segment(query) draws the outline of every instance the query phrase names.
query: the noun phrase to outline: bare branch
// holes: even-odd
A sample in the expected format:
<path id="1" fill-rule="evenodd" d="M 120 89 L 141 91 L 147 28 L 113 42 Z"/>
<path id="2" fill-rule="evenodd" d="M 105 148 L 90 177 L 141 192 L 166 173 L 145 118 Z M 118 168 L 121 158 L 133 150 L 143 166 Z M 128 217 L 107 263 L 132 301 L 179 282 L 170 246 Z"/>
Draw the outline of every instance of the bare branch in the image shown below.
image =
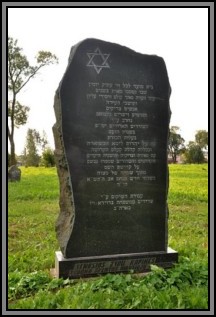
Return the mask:
<path id="1" fill-rule="evenodd" d="M 33 76 L 37 73 L 39 69 L 43 67 L 45 64 L 43 64 L 39 66 L 27 79 L 16 92 L 17 95 L 21 89 L 26 85 Z"/>

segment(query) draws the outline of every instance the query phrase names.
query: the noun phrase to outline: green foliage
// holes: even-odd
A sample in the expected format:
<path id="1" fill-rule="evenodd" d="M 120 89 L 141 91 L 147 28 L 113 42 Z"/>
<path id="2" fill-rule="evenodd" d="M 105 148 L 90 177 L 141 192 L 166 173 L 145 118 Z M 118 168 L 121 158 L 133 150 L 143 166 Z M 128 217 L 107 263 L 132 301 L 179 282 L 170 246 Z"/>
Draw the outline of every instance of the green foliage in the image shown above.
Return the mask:
<path id="1" fill-rule="evenodd" d="M 50 268 L 54 267 L 54 252 L 59 249 L 54 229 L 59 210 L 58 201 L 59 194 L 58 181 L 55 168 L 27 168 L 21 167 L 22 173 L 22 182 L 9 184 L 8 250 L 9 254 L 8 265 L 8 287 L 9 309 L 154 309 L 208 309 L 208 169 L 207 164 L 201 165 L 170 165 L 169 219 L 169 246 L 178 251 L 180 256 L 179 261 L 173 268 L 165 270 L 153 265 L 149 274 L 109 274 L 89 279 L 65 280 L 52 278 L 49 274 Z"/>
<path id="2" fill-rule="evenodd" d="M 205 158 L 203 153 L 203 149 L 206 149 L 208 145 L 208 132 L 204 130 L 198 130 L 195 135 L 195 141 L 190 141 L 188 144 L 187 148 L 184 153 L 184 159 L 185 163 L 189 163 L 200 164 L 205 162 Z"/>
<path id="3" fill-rule="evenodd" d="M 165 270 L 156 266 L 152 266 L 152 272 L 144 276 L 128 274 L 109 274 L 94 279 L 82 280 L 57 280 L 49 278 L 46 274 L 37 272 L 17 277 L 17 273 L 10 275 L 9 282 L 9 295 L 11 299 L 19 299 L 19 308 L 24 309 L 40 309 L 44 308 L 49 309 L 141 309 L 197 309 L 207 309 L 208 303 L 206 299 L 208 284 L 208 265 L 191 262 L 188 258 L 182 258 L 182 263 L 177 264 L 175 268 Z M 11 304 L 11 308 L 18 306 Z"/>
<path id="4" fill-rule="evenodd" d="M 197 145 L 199 145 L 201 149 L 206 148 L 207 148 L 208 144 L 208 132 L 205 130 L 198 130 L 195 135 L 195 140 Z"/>
<path id="5" fill-rule="evenodd" d="M 58 62 L 58 60 L 56 56 L 50 52 L 46 51 L 39 51 L 37 54 L 36 59 L 38 64 L 41 65 L 48 65 L 53 64 Z"/>
<path id="6" fill-rule="evenodd" d="M 8 113 L 9 120 L 8 131 L 8 137 L 10 142 L 11 150 L 11 158 L 10 165 L 16 164 L 15 153 L 14 129 L 26 123 L 28 115 L 29 107 L 20 104 L 17 100 L 17 95 L 29 81 L 32 78 L 37 74 L 42 67 L 58 62 L 57 57 L 53 54 L 49 52 L 43 51 L 39 51 L 37 57 L 37 62 L 35 66 L 31 66 L 25 55 L 23 55 L 22 50 L 17 44 L 17 40 L 14 40 L 11 36 L 8 39 L 8 88 L 9 92 Z"/>
<path id="7" fill-rule="evenodd" d="M 27 133 L 25 150 L 24 157 L 25 165 L 26 167 L 31 166 L 39 166 L 40 156 L 38 155 L 37 146 L 37 145 L 40 141 L 40 136 L 38 132 L 34 129 L 28 129 Z"/>
<path id="8" fill-rule="evenodd" d="M 24 298 L 34 294 L 39 291 L 42 290 L 54 290 L 70 283 L 70 281 L 69 280 L 57 279 L 52 279 L 46 272 L 40 271 L 35 271 L 27 274 L 23 274 L 23 272 L 15 271 L 16 272 L 9 273 L 8 280 L 8 298 L 11 299 Z"/>
<path id="9" fill-rule="evenodd" d="M 8 294 L 9 298 L 18 298 L 28 296 L 37 291 L 44 288 L 48 283 L 50 279 L 46 273 L 41 271 L 42 272 L 37 272 L 37 271 L 27 274 L 24 275 L 23 273 L 14 271 L 16 272 L 9 273 L 8 280 L 8 286 L 9 290 Z"/>
<path id="10" fill-rule="evenodd" d="M 54 151 L 50 148 L 48 148 L 44 150 L 42 154 L 41 165 L 47 167 L 51 167 L 55 166 L 55 162 Z"/>
<path id="11" fill-rule="evenodd" d="M 205 161 L 204 154 L 203 154 L 201 146 L 193 142 L 190 142 L 190 143 L 186 152 L 185 151 L 186 163 L 198 163 L 198 164 L 206 162 Z"/>
<path id="12" fill-rule="evenodd" d="M 50 148 L 46 148 L 48 143 L 46 134 L 43 130 L 43 132 L 41 136 L 40 133 L 34 129 L 28 129 L 27 133 L 26 142 L 25 148 L 21 157 L 22 164 L 26 166 L 24 167 L 35 166 L 39 166 L 39 164 L 46 167 L 51 167 L 55 166 L 54 154 L 52 150 Z M 38 152 L 42 150 L 43 151 L 42 155 L 42 159 L 38 154 Z"/>
<path id="13" fill-rule="evenodd" d="M 18 101 L 16 102 L 14 106 L 14 110 L 12 112 L 12 103 L 11 100 L 8 104 L 8 117 L 12 118 L 11 117 L 13 112 L 14 118 L 14 125 L 17 129 L 18 128 L 22 125 L 26 124 L 28 116 L 28 113 L 30 109 L 29 107 L 21 105 Z"/>
<path id="14" fill-rule="evenodd" d="M 39 135 L 39 143 L 42 151 L 45 151 L 47 148 L 48 144 L 47 135 L 45 131 L 43 129 L 42 135 Z"/>
<path id="15" fill-rule="evenodd" d="M 25 55 L 23 55 L 22 50 L 23 49 L 16 45 L 18 41 L 13 39 L 14 38 L 10 37 L 8 39 L 8 89 L 13 92 L 13 96 L 16 96 L 32 77 L 34 77 L 43 66 L 44 66 L 59 62 L 58 61 L 57 57 L 53 54 L 49 52 L 43 51 L 39 51 L 36 58 L 37 62 L 36 66 L 31 66 Z"/>
<path id="16" fill-rule="evenodd" d="M 14 38 L 9 37 L 8 40 L 8 89 L 15 92 L 16 93 L 18 93 L 24 82 L 26 77 L 27 77 L 31 74 L 32 70 L 27 59 L 25 55 L 22 54 L 22 50 L 21 48 L 17 46 L 17 40 L 12 39 Z"/>
<path id="17" fill-rule="evenodd" d="M 180 128 L 175 126 L 172 126 L 170 129 L 169 135 L 168 146 L 168 151 L 172 158 L 173 163 L 176 163 L 177 155 L 181 153 L 184 148 L 184 140 L 178 132 Z"/>
<path id="18" fill-rule="evenodd" d="M 167 289 L 170 285 L 181 289 L 183 285 L 186 287 L 190 287 L 191 285 L 198 286 L 204 285 L 208 287 L 208 267 L 207 262 L 203 263 L 192 261 L 189 258 L 181 256 L 181 264 L 176 264 L 174 269 L 163 270 L 164 269 L 154 265 L 151 265 L 152 273 L 146 276 L 145 282 L 150 286 L 154 286 L 158 290 Z"/>

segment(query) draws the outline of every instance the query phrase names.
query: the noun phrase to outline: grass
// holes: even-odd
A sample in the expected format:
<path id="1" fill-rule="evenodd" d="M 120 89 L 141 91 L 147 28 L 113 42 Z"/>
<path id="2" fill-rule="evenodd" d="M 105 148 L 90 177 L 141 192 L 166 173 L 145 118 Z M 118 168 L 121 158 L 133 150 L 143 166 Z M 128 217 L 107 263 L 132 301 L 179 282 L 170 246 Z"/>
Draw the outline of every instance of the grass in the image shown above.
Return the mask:
<path id="1" fill-rule="evenodd" d="M 22 179 L 20 183 L 9 183 L 8 242 L 8 308 L 12 310 L 21 309 L 153 309 L 208 309 L 208 194 L 207 190 L 208 166 L 204 165 L 170 165 L 169 216 L 169 246 L 179 252 L 179 263 L 173 268 L 166 271 L 153 265 L 151 273 L 144 277 L 139 275 L 127 274 L 110 274 L 90 279 L 69 280 L 55 279 L 51 278 L 49 272 L 54 265 L 54 253 L 58 248 L 54 227 L 59 210 L 58 201 L 59 192 L 56 168 L 22 168 Z"/>

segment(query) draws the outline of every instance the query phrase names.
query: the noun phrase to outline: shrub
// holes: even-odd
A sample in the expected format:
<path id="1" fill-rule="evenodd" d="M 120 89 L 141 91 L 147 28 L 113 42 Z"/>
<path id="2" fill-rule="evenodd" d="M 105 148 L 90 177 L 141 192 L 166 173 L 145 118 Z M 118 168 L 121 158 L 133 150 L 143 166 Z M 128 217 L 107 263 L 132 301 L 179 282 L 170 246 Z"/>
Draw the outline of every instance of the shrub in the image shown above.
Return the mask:
<path id="1" fill-rule="evenodd" d="M 55 166 L 55 162 L 54 151 L 52 149 L 48 148 L 47 149 L 46 148 L 42 154 L 41 165 L 47 167 L 51 167 Z"/>

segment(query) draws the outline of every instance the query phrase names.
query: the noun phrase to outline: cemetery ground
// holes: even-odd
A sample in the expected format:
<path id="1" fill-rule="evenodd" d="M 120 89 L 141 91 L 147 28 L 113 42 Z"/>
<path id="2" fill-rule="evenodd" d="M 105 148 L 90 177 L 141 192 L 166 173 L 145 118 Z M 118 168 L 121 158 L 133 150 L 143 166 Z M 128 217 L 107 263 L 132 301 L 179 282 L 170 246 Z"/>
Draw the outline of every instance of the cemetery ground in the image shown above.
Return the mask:
<path id="1" fill-rule="evenodd" d="M 27 168 L 21 167 L 22 173 L 21 182 L 9 183 L 8 194 L 9 205 L 8 214 L 8 309 L 149 309 L 208 309 L 208 188 L 207 184 L 208 174 L 208 167 L 206 163 L 200 165 L 170 165 L 169 214 L 169 246 L 179 252 L 179 263 L 172 268 L 165 270 L 152 265 L 152 272 L 145 276 L 132 274 L 109 274 L 95 278 L 71 280 L 55 279 L 50 276 L 50 269 L 54 267 L 55 251 L 59 250 L 54 228 L 59 211 L 58 199 L 59 191 L 56 168 Z"/>

